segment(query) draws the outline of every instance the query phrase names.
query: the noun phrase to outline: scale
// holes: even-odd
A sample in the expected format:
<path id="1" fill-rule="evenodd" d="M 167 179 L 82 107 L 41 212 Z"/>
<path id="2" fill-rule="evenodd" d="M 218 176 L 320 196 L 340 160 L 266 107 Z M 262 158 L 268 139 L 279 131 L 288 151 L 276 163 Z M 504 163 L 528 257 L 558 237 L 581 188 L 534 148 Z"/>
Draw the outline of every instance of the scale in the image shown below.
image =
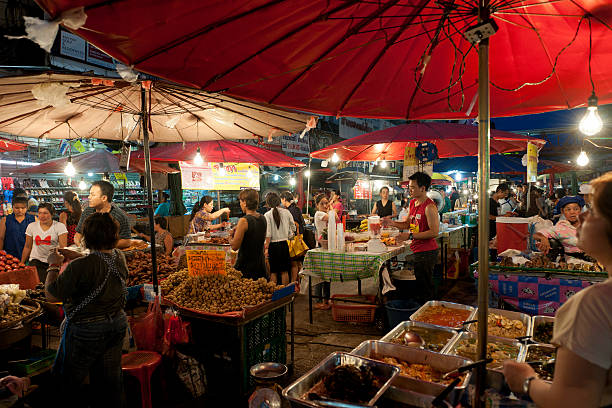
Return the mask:
<path id="1" fill-rule="evenodd" d="M 382 226 L 380 216 L 368 216 L 368 230 L 370 237 L 367 246 L 367 252 L 378 253 L 386 252 L 387 248 L 385 244 L 380 240 Z"/>

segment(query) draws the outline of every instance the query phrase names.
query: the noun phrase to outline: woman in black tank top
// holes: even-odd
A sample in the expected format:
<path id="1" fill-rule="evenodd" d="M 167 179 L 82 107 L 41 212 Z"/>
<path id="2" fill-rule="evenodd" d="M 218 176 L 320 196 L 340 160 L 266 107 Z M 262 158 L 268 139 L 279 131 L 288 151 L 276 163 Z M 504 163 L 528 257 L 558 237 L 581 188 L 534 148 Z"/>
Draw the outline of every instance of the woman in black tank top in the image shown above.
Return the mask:
<path id="1" fill-rule="evenodd" d="M 381 188 L 380 192 L 381 200 L 377 201 L 374 206 L 372 210 L 372 215 L 377 215 L 382 218 L 385 217 L 389 217 L 393 218 L 397 216 L 397 210 L 395 205 L 389 198 L 389 188 L 385 186 Z"/>
<path id="2" fill-rule="evenodd" d="M 234 268 L 242 272 L 245 278 L 257 279 L 262 277 L 266 277 L 266 270 L 264 252 L 264 247 L 267 224 L 264 216 L 256 212 L 259 201 L 258 191 L 247 189 L 240 192 L 239 197 L 240 205 L 243 211 L 246 215 L 240 219 L 236 228 L 232 231 L 232 235 L 230 244 L 233 250 L 238 250 L 238 255 Z"/>

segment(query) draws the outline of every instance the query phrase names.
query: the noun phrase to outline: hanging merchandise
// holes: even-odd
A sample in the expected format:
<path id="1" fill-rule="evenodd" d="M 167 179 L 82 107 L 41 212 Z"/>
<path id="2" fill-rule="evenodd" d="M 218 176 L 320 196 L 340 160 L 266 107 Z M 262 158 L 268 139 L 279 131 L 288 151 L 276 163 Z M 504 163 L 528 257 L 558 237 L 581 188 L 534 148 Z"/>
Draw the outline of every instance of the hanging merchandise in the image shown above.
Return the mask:
<path id="1" fill-rule="evenodd" d="M 422 142 L 416 147 L 415 154 L 416 158 L 420 161 L 427 162 L 435 160 L 438 158 L 438 150 L 436 145 L 432 143 L 428 142 Z"/>
<path id="2" fill-rule="evenodd" d="M 537 173 L 538 153 L 538 149 L 536 145 L 532 143 L 528 143 L 527 148 L 527 182 L 537 182 Z"/>

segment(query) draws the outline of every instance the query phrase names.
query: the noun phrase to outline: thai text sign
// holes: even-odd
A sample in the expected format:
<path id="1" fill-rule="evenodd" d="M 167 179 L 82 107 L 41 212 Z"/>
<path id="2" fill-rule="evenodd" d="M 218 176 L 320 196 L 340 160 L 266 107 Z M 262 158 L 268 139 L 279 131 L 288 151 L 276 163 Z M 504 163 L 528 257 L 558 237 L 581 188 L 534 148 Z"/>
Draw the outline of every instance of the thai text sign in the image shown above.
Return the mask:
<path id="1" fill-rule="evenodd" d="M 188 272 L 190 276 L 202 276 L 216 274 L 226 274 L 225 267 L 225 261 L 226 255 L 224 251 L 214 250 L 187 250 L 186 252 L 187 258 Z"/>
<path id="2" fill-rule="evenodd" d="M 537 173 L 538 153 L 538 149 L 536 145 L 532 143 L 528 143 L 527 150 L 527 182 L 537 182 Z"/>
<path id="3" fill-rule="evenodd" d="M 206 163 L 200 166 L 196 166 L 189 162 L 182 162 L 181 160 L 180 164 L 183 189 L 200 190 L 239 190 L 247 188 L 251 188 L 259 190 L 259 169 L 257 165 L 245 163 Z"/>

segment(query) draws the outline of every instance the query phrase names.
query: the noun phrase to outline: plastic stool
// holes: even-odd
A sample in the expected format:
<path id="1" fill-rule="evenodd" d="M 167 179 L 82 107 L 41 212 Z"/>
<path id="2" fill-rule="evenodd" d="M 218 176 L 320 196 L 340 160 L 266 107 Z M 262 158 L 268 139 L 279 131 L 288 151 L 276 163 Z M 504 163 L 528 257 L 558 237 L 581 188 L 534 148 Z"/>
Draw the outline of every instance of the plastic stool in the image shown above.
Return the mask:
<path id="1" fill-rule="evenodd" d="M 161 362 L 161 355 L 155 352 L 149 351 L 134 351 L 122 356 L 122 371 L 135 377 L 139 380 L 141 388 L 141 392 L 142 408 L 152 408 L 150 383 L 151 377 L 156 368 Z"/>

